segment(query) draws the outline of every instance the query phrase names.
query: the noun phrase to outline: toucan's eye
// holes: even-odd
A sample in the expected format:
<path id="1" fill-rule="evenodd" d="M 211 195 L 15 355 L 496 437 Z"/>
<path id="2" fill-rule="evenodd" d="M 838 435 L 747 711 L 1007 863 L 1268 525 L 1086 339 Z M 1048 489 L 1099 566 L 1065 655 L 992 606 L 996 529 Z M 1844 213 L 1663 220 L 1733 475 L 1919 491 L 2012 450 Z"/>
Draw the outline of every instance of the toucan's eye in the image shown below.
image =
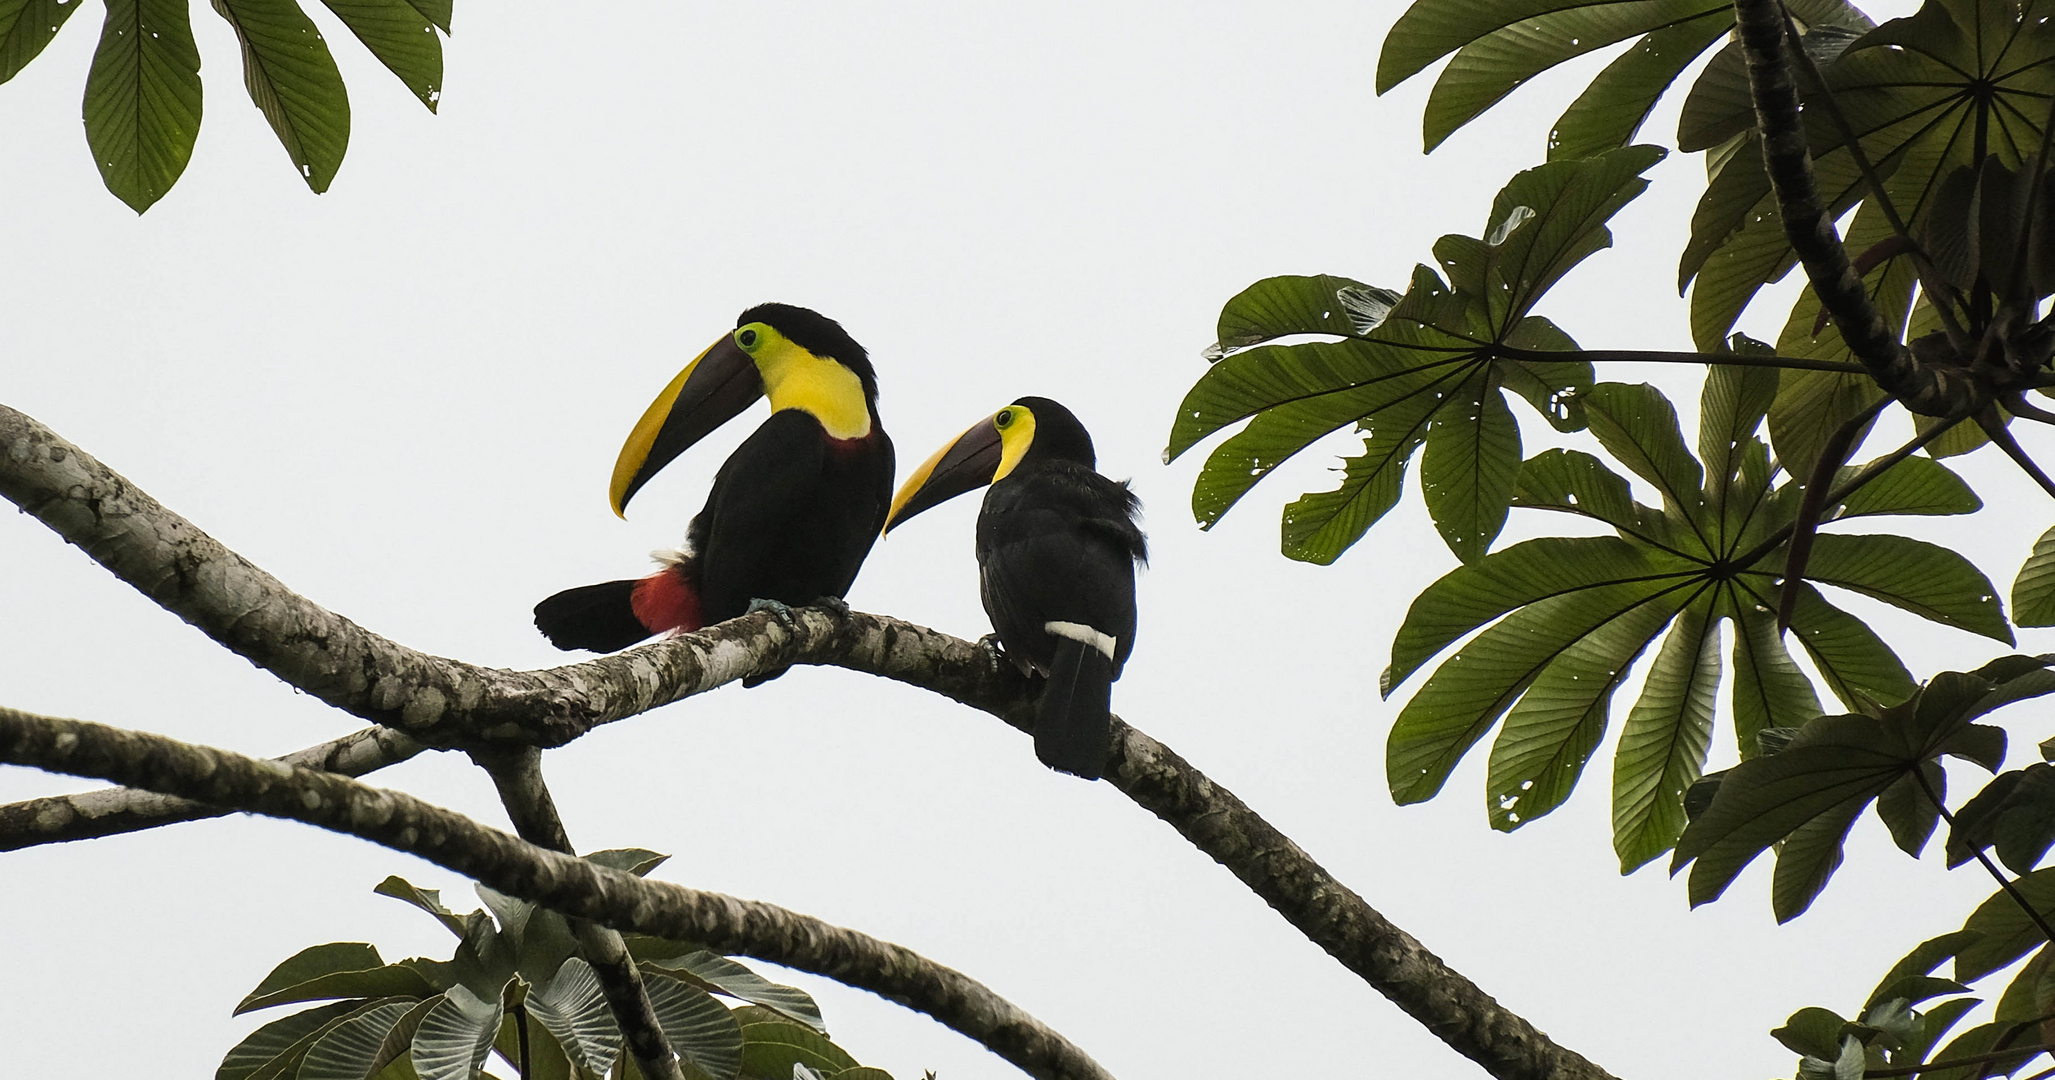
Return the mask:
<path id="1" fill-rule="evenodd" d="M 752 350 L 759 344 L 760 336 L 754 328 L 746 328 L 739 331 L 736 336 L 737 343 L 745 350 Z"/>
<path id="2" fill-rule="evenodd" d="M 996 427 L 1003 430 L 1009 426 L 1013 422 L 1014 416 L 1012 409 L 1005 409 L 997 413 L 994 420 Z"/>

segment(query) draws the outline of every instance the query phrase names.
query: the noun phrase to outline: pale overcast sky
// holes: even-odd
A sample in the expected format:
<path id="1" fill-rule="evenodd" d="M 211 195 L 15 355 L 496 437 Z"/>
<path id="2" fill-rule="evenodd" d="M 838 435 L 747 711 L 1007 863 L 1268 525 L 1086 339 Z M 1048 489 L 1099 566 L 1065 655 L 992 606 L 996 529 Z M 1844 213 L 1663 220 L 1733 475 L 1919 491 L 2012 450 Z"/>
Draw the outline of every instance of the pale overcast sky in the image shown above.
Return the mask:
<path id="1" fill-rule="evenodd" d="M 1327 480 L 1331 454 L 1306 454 L 1204 535 L 1187 511 L 1199 453 L 1164 468 L 1158 458 L 1222 301 L 1264 275 L 1328 272 L 1399 286 L 1442 232 L 1480 233 L 1493 191 L 1543 154 L 1542 133 L 1582 80 L 1533 87 L 1429 158 L 1418 153 L 1425 80 L 1375 98 L 1374 57 L 1398 3 L 620 4 L 459 3 L 440 117 L 432 117 L 321 11 L 351 85 L 354 139 L 330 194 L 310 196 L 241 89 L 233 36 L 202 4 L 194 11 L 207 78 L 206 124 L 184 180 L 141 220 L 102 189 L 81 137 L 78 103 L 101 11 L 87 9 L 0 95 L 7 327 L 0 400 L 35 415 L 306 596 L 410 645 L 481 663 L 525 668 L 562 662 L 528 623 L 534 601 L 564 586 L 643 572 L 647 550 L 676 544 L 713 471 L 763 406 L 687 454 L 616 520 L 603 497 L 619 442 L 656 390 L 751 303 L 784 299 L 832 314 L 872 351 L 903 468 L 996 406 L 1029 392 L 1062 399 L 1094 431 L 1104 472 L 1135 478 L 1154 545 L 1136 648 L 1115 708 L 1244 798 L 1377 907 L 1510 1007 L 1622 1077 L 1788 1076 L 1792 1059 L 1766 1033 L 1800 1005 L 1852 1009 L 1900 952 L 1955 925 L 1989 883 L 1897 855 L 1873 820 L 1857 827 L 1849 863 L 1809 916 L 1773 926 L 1766 863 L 1698 913 L 1658 865 L 1620 879 L 1609 842 L 1610 744 L 1568 807 L 1508 838 L 1486 828 L 1481 747 L 1432 804 L 1396 809 L 1385 789 L 1378 672 L 1407 602 L 1453 563 L 1410 490 L 1395 514 L 1331 569 L 1291 563 L 1276 552 L 1280 505 Z M 896 941 L 977 977 L 1079 1042 L 1119 1077 L 1483 1075 L 1307 942 L 1230 876 L 1112 789 L 1048 773 L 1020 734 L 932 695 L 836 669 L 802 669 L 758 691 L 732 687 L 603 730 L 547 757 L 548 775 L 580 847 L 645 846 L 674 854 L 660 877 L 792 907 Z M 390 872 L 468 900 L 456 874 L 300 825 L 236 818 L 0 857 L 0 1014 L 9 1075 L 209 1076 L 226 1050 L 264 1019 L 227 1013 L 279 959 L 319 941 L 370 940 L 390 959 L 449 951 L 440 927 L 369 889 Z M 289 751 L 362 726 L 226 653 L 21 515 L 0 523 L 0 702 L 258 753 Z M 1587 347 L 1689 347 L 1673 267 L 1703 163 L 1674 156 L 1617 222 L 1618 247 L 1593 259 L 1541 308 Z M 849 600 L 972 638 L 980 634 L 968 498 L 929 514 L 875 550 Z M 838 1041 L 903 1079 L 1011 1076 L 1005 1063 L 919 1014 L 795 973 L 819 995 Z M 1994 510 L 1980 520 L 1877 524 L 1962 546 L 2002 588 L 2055 512 L 1986 453 L 1963 466 Z M 428 756 L 373 778 L 501 824 L 486 778 L 463 760 Z M 2000 646 L 1890 613 L 1878 617 L 1917 674 L 1981 663 Z M 93 786 L 0 767 L 0 801 Z M 1601 373 L 1660 382 L 1695 412 L 1696 378 L 1676 369 Z M 1530 453 L 1550 438 L 1519 405 Z M 1516 518 L 1508 538 L 1563 526 Z M 1715 766 L 1735 754 L 1723 719 Z M 1773 313 L 1744 324 L 1774 338 Z"/>

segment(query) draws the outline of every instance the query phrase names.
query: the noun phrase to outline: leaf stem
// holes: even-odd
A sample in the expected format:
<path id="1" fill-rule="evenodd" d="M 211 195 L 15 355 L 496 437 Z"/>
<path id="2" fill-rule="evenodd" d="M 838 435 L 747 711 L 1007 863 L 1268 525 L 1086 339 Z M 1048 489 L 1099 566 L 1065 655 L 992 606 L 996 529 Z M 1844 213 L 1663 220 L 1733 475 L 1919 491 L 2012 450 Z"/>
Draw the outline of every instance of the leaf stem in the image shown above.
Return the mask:
<path id="1" fill-rule="evenodd" d="M 1536 350 L 1496 343 L 1487 347 L 1491 358 L 1516 360 L 1533 363 L 1574 362 L 1638 362 L 1753 367 L 1823 371 L 1866 375 L 1866 369 L 1858 363 L 1778 356 L 1755 356 L 1737 353 L 1715 353 L 1644 350 Z"/>
<path id="2" fill-rule="evenodd" d="M 511 1008 L 514 1015 L 519 1057 L 517 1067 L 520 1080 L 531 1080 L 531 1061 L 529 1035 L 527 1023 L 528 1019 L 524 1004 L 516 1004 Z"/>
<path id="3" fill-rule="evenodd" d="M 1906 458 L 1961 422 L 1961 418 L 1944 421 L 1928 431 L 1917 435 L 1901 447 L 1870 463 L 1847 482 L 1833 490 L 1825 501 L 1825 505 L 1832 506 L 1842 501 L 1883 472 Z M 1753 549 L 1729 562 L 1744 567 L 1751 566 L 1788 539 L 1794 531 L 1795 520 L 1768 536 Z"/>
<path id="4" fill-rule="evenodd" d="M 1973 848 L 1974 856 L 2001 888 L 2027 915 L 2049 942 L 2055 943 L 2055 930 L 2046 919 L 2024 896 L 2015 885 L 1990 859 L 1981 847 Z M 1923 792 L 1953 832 L 1956 827 L 1956 820 L 1926 776 L 1924 767 L 1914 769 L 1912 774 Z"/>
<path id="5" fill-rule="evenodd" d="M 2020 445 L 2004 423 L 1998 419 L 1995 410 L 1987 408 L 1976 415 L 1975 420 L 1995 444 L 2046 492 L 2055 497 L 2055 483 Z"/>
<path id="6" fill-rule="evenodd" d="M 2029 1047 L 2019 1047 L 2001 1051 L 1934 1061 L 1918 1065 L 1865 1070 L 1863 1075 L 1865 1079 L 1911 1076 L 1921 1073 L 1956 1067 L 2002 1061 L 2023 1055 L 2031 1056 L 2040 1053 L 2055 1050 L 2055 1046 L 2038 1045 Z"/>
<path id="7" fill-rule="evenodd" d="M 1852 453 L 1858 438 L 1893 399 L 1884 397 L 1841 425 L 1827 440 L 1807 482 L 1798 511 L 1792 522 L 1792 534 L 1777 613 L 1777 628 L 1780 633 L 1789 627 L 1820 520 L 1827 505 L 1828 484 Z"/>

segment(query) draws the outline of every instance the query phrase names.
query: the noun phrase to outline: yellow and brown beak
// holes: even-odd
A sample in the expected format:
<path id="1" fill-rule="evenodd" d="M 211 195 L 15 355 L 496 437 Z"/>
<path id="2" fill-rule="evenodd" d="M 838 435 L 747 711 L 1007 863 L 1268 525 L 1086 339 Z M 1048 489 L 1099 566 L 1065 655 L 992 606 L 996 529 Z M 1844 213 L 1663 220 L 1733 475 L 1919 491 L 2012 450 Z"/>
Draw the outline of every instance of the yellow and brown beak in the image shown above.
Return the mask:
<path id="1" fill-rule="evenodd" d="M 987 417 L 933 454 L 911 474 L 895 495 L 883 529 L 885 533 L 902 522 L 957 495 L 991 484 L 1000 474 L 1005 443 L 993 417 Z"/>
<path id="2" fill-rule="evenodd" d="M 610 504 L 618 516 L 624 516 L 625 506 L 638 490 L 668 463 L 764 395 L 763 379 L 755 363 L 729 333 L 708 348 L 682 370 L 647 409 L 627 439 L 616 462 L 610 486 Z"/>

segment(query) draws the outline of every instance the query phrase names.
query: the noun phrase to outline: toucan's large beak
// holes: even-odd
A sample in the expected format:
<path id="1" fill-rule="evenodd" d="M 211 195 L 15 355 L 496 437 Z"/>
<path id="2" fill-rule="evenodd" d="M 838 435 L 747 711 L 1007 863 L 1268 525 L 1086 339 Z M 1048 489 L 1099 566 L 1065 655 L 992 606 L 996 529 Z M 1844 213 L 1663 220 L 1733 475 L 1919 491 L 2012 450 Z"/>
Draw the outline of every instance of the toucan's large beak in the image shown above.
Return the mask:
<path id="1" fill-rule="evenodd" d="M 1003 442 L 993 417 L 987 417 L 935 453 L 912 473 L 896 494 L 884 526 L 884 532 L 912 517 L 955 496 L 993 483 L 1003 457 Z"/>
<path id="2" fill-rule="evenodd" d="M 626 504 L 649 479 L 688 448 L 737 415 L 764 394 L 763 379 L 752 358 L 737 345 L 731 333 L 724 336 L 687 365 L 647 409 L 627 439 L 616 462 L 610 486 L 610 503 L 616 514 L 623 517 Z"/>

